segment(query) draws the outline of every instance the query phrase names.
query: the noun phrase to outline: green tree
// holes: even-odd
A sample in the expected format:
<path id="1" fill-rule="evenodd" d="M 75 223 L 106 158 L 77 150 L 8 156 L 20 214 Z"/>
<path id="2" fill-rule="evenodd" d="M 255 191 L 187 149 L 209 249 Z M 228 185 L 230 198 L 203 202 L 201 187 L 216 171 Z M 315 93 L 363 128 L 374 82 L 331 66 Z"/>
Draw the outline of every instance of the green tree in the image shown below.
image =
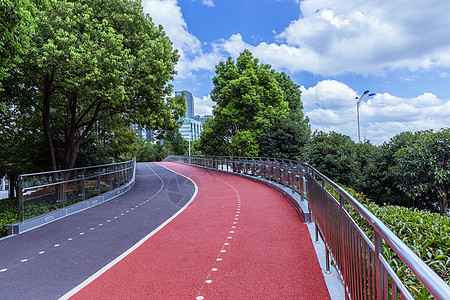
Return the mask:
<path id="1" fill-rule="evenodd" d="M 162 146 L 160 144 L 156 144 L 149 141 L 146 141 L 142 139 L 138 139 L 136 149 L 136 160 L 139 162 L 144 162 L 161 161 L 162 149 L 161 151 Z"/>
<path id="2" fill-rule="evenodd" d="M 267 132 L 259 139 L 260 152 L 260 156 L 293 159 L 301 155 L 302 149 L 310 138 L 311 132 L 309 123 L 309 119 L 304 116 L 303 111 L 303 104 L 301 100 L 301 92 L 299 86 L 293 82 L 289 76 L 283 73 L 274 73 L 274 76 L 277 81 L 279 86 L 282 90 L 284 99 L 288 102 L 289 108 L 289 116 L 275 120 Z"/>
<path id="3" fill-rule="evenodd" d="M 82 0 L 72 1 L 61 0 L 50 2 L 49 8 L 40 12 L 35 18 L 37 26 L 28 51 L 9 78 L 12 82 L 2 95 L 8 102 L 10 110 L 20 106 L 28 106 L 41 115 L 41 131 L 44 136 L 49 154 L 49 167 L 53 170 L 60 168 L 72 168 L 75 164 L 80 147 L 97 124 L 121 118 L 127 123 L 134 122 L 150 128 L 170 129 L 176 127 L 178 118 L 184 113 L 184 102 L 181 97 L 169 98 L 172 88 L 168 83 L 175 73 L 174 66 L 178 58 L 161 26 L 155 27 L 150 17 L 143 14 L 140 1 L 124 0 L 112 0 L 107 2 L 99 0 Z"/>
<path id="4" fill-rule="evenodd" d="M 0 81 L 7 76 L 9 72 L 13 67 L 15 63 L 19 62 L 21 55 L 25 54 L 35 27 L 33 16 L 38 12 L 38 8 L 44 6 L 45 1 L 15 0 L 0 0 Z M 0 91 L 2 88 L 2 83 L 0 82 Z"/>
<path id="5" fill-rule="evenodd" d="M 397 164 L 394 154 L 399 150 L 412 142 L 415 138 L 415 134 L 410 132 L 402 132 L 381 145 L 377 146 L 375 150 L 366 150 L 366 152 L 371 154 L 365 159 L 367 163 L 363 170 L 364 177 L 363 184 L 365 185 L 357 187 L 362 191 L 379 204 L 389 204 L 407 206 L 412 206 L 411 199 L 398 187 L 399 175 L 395 169 Z"/>
<path id="6" fill-rule="evenodd" d="M 211 99 L 217 104 L 213 111 L 214 119 L 204 125 L 201 137 L 201 150 L 206 154 L 246 156 L 253 156 L 259 153 L 258 139 L 269 130 L 275 120 L 288 117 L 289 105 L 271 67 L 260 63 L 249 51 L 245 49 L 234 62 L 230 56 L 226 62 L 220 62 L 216 67 L 216 75 L 213 79 L 214 88 L 211 93 Z"/>
<path id="7" fill-rule="evenodd" d="M 229 133 L 224 123 L 219 121 L 219 119 L 223 118 L 221 115 L 216 117 L 217 120 L 209 119 L 203 124 L 203 128 L 201 134 L 200 142 L 198 147 L 202 154 L 207 155 L 224 155 L 222 156 L 230 155 L 231 151 L 230 139 L 228 136 Z"/>
<path id="8" fill-rule="evenodd" d="M 371 179 L 373 166 L 376 161 L 375 160 L 379 151 L 377 146 L 373 145 L 370 141 L 366 140 L 366 141 L 359 143 L 354 143 L 354 153 L 355 165 L 354 176 L 352 186 L 352 188 L 362 192 L 367 193 L 367 190 L 371 188 L 374 183 Z"/>
<path id="9" fill-rule="evenodd" d="M 360 175 L 359 171 L 359 167 L 356 161 L 356 144 L 350 137 L 334 132 L 327 133 L 315 131 L 310 141 L 304 148 L 303 159 L 330 179 L 346 186 L 353 187 Z"/>
<path id="10" fill-rule="evenodd" d="M 305 127 L 303 123 L 296 122 L 296 119 L 284 118 L 275 121 L 273 125 L 266 134 L 262 136 L 259 142 L 260 148 L 260 156 L 267 157 L 294 159 L 302 155 L 303 148 L 309 140 L 310 134 L 310 128 L 307 124 Z"/>
<path id="11" fill-rule="evenodd" d="M 450 189 L 450 168 L 449 164 L 450 152 L 450 129 L 446 128 L 436 132 L 430 130 L 416 133 L 414 139 L 396 152 L 395 157 L 397 164 L 396 171 L 398 172 L 400 180 L 397 186 L 408 195 L 414 199 L 420 199 L 437 204 L 441 215 L 446 215 L 448 211 L 448 201 Z"/>
<path id="12" fill-rule="evenodd" d="M 119 119 L 114 122 L 98 124 L 82 143 L 78 154 L 76 166 L 100 165 L 120 161 L 131 160 L 136 152 L 137 140 L 136 132 Z"/>
<path id="13" fill-rule="evenodd" d="M 171 144 L 171 148 L 173 152 L 169 154 L 178 155 L 186 155 L 188 152 L 188 148 L 189 146 L 188 141 L 184 140 L 181 134 L 178 130 L 178 128 L 175 129 L 171 130 L 170 130 L 166 132 L 163 141 L 164 139 L 164 145 L 165 143 L 169 143 Z"/>
<path id="14" fill-rule="evenodd" d="M 45 141 L 38 131 L 39 120 L 37 116 L 33 111 L 18 107 L 14 110 L 5 112 L 7 113 L 0 114 L 0 178 L 7 176 L 10 182 L 9 187 L 9 193 L 10 197 L 14 197 L 17 186 L 17 176 L 21 174 L 42 171 L 45 167 Z"/>

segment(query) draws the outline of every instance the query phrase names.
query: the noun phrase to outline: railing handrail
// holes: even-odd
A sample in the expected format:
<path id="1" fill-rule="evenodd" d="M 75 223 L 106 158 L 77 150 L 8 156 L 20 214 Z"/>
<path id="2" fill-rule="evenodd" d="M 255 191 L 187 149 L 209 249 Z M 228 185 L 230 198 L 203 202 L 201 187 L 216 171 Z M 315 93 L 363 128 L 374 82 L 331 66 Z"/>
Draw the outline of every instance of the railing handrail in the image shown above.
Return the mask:
<path id="1" fill-rule="evenodd" d="M 450 288 L 440 276 L 439 276 L 422 260 L 394 233 L 379 219 L 363 205 L 342 188 L 310 165 L 305 163 L 307 167 L 312 169 L 315 173 L 321 177 L 349 202 L 358 212 L 381 236 L 391 247 L 394 251 L 433 295 L 434 296 L 439 299 L 446 299 L 450 294 Z"/>
<path id="2" fill-rule="evenodd" d="M 407 266 L 416 277 L 428 290 L 432 295 L 438 299 L 448 299 L 450 292 L 450 286 L 439 276 L 420 258 L 396 235 L 379 219 L 363 205 L 346 191 L 330 179 L 308 164 L 292 160 L 261 157 L 243 157 L 221 156 L 191 156 L 186 158 L 190 160 L 195 159 L 204 159 L 208 160 L 227 159 L 232 163 L 264 164 L 266 162 L 287 162 L 302 166 L 304 171 L 308 174 L 318 183 L 316 176 L 322 178 L 322 188 L 325 188 L 325 182 L 340 194 L 358 213 L 363 218 L 370 224 L 374 231 L 375 242 L 375 246 L 371 243 L 371 247 L 374 247 L 376 255 L 380 261 L 384 260 L 383 252 L 381 248 L 383 239 L 390 247 Z M 402 285 L 399 290 L 404 293 L 405 289 Z M 382 295 L 379 294 L 380 290 L 376 293 L 382 298 Z M 410 293 L 405 297 L 410 298 Z M 391 271 L 387 270 L 388 274 Z"/>
<path id="3" fill-rule="evenodd" d="M 47 171 L 34 173 L 20 174 L 19 177 L 24 177 L 40 175 L 50 174 L 66 172 L 70 172 L 78 170 L 85 170 L 89 169 L 98 168 L 109 166 L 113 166 L 122 164 L 131 163 L 133 162 L 133 160 L 129 160 L 131 161 L 122 162 L 107 164 L 92 166 L 83 167 L 68 169 L 57 170 L 51 171 Z"/>
<path id="4" fill-rule="evenodd" d="M 114 176 L 118 175 L 117 182 L 113 184 L 124 185 L 134 181 L 136 168 L 136 158 L 130 161 L 108 164 L 61 170 L 24 174 L 18 175 L 18 190 L 19 212 L 19 218 L 22 223 L 25 218 L 25 205 L 24 192 L 38 190 L 47 187 L 55 187 L 54 199 L 55 203 L 60 202 L 60 208 L 63 208 L 66 204 L 66 196 L 64 191 L 66 184 L 70 184 L 76 182 L 82 182 L 81 193 L 81 200 L 75 200 L 78 201 L 85 201 L 85 181 L 97 178 L 97 193 L 99 196 L 102 192 L 100 185 L 100 178 L 105 176 L 109 177 L 108 190 L 114 189 L 111 184 Z M 82 173 L 77 174 L 76 178 L 70 178 L 70 174 L 75 171 L 82 171 Z M 49 178 L 54 177 L 53 180 L 49 180 L 45 183 L 41 182 L 43 176 L 47 176 Z M 101 172 L 92 172 L 96 174 L 89 173 L 89 170 L 95 170 L 97 169 L 101 170 Z M 62 178 L 55 178 L 53 174 L 61 174 Z M 33 180 L 33 176 L 39 177 L 37 182 Z M 32 184 L 27 183 L 25 188 L 24 183 L 26 181 L 31 181 Z"/>
<path id="5" fill-rule="evenodd" d="M 45 184 L 23 188 L 22 187 L 22 191 L 32 190 L 37 188 L 41 188 L 49 186 L 59 185 L 61 184 L 70 183 L 82 180 L 90 179 L 98 177 L 98 175 L 102 175 L 102 176 L 106 175 L 110 175 L 116 173 L 119 171 L 128 170 L 133 168 L 133 166 L 128 166 L 130 167 L 123 168 L 123 169 L 106 172 L 100 174 L 84 176 L 73 179 L 60 181 Z"/>

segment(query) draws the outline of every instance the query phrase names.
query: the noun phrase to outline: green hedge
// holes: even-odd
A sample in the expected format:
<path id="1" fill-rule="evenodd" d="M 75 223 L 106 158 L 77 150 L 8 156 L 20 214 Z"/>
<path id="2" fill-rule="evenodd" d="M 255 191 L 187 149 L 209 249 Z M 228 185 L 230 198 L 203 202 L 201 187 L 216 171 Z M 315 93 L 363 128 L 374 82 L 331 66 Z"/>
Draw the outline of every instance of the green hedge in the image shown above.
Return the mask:
<path id="1" fill-rule="evenodd" d="M 24 213 L 24 219 L 27 219 L 58 209 L 61 205 L 55 201 L 55 194 L 49 194 L 36 197 L 35 199 L 31 199 L 25 202 Z M 8 235 L 8 229 L 7 225 L 18 222 L 19 221 L 18 210 L 18 198 L 12 198 L 0 200 L 0 238 Z M 66 206 L 82 201 L 82 197 L 78 190 L 73 190 L 71 191 L 66 191 Z M 85 187 L 85 199 L 89 199 L 98 195 L 97 181 L 94 181 L 94 185 Z M 108 184 L 101 182 L 101 191 L 105 192 L 109 190 Z"/>
<path id="2" fill-rule="evenodd" d="M 349 188 L 345 188 L 353 197 L 361 203 L 387 226 L 426 263 L 442 278 L 450 285 L 450 218 L 448 217 L 422 210 L 390 205 L 383 206 L 379 206 L 374 203 L 364 195 Z M 386 259 L 402 281 L 408 288 L 416 299 L 434 299 L 396 254 L 385 243 L 384 248 L 384 254 Z M 372 228 L 359 214 L 352 206 L 346 204 L 346 209 L 350 215 L 357 223 L 373 242 L 373 232 Z M 331 194 L 335 194 L 334 190 L 328 188 Z"/>
<path id="3" fill-rule="evenodd" d="M 11 198 L 7 199 L 4 199 L 0 200 L 0 238 L 5 236 L 8 235 L 8 229 L 7 225 L 17 222 L 18 222 L 18 199 L 16 198 Z"/>

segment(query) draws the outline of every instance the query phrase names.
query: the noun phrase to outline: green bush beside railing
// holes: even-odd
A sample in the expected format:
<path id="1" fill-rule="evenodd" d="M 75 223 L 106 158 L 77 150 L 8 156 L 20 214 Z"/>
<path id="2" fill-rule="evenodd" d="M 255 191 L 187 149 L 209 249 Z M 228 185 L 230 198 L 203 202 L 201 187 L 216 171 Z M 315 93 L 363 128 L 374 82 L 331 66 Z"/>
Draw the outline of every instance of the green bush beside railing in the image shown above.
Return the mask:
<path id="1" fill-rule="evenodd" d="M 353 197 L 361 203 L 386 225 L 410 248 L 429 266 L 445 281 L 450 285 L 450 217 L 434 213 L 428 211 L 391 205 L 379 206 L 362 194 L 350 188 L 345 188 Z M 399 278 L 404 282 L 408 289 L 416 299 L 429 299 L 429 293 L 426 289 L 395 253 L 388 247 L 384 247 L 384 254 L 387 259 Z M 346 209 L 350 215 L 370 239 L 373 241 L 373 232 L 372 228 L 351 205 L 346 205 Z M 327 191 L 335 197 L 338 197 L 338 193 L 332 188 L 328 186 Z"/>

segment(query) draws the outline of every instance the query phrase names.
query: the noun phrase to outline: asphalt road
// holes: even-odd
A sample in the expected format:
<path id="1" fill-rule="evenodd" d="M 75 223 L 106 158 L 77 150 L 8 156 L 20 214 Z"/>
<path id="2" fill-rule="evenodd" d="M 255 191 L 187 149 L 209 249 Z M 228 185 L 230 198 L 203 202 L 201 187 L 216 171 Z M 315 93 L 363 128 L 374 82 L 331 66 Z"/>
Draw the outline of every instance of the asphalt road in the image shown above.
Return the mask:
<path id="1" fill-rule="evenodd" d="M 194 184 L 186 178 L 153 163 L 139 163 L 137 167 L 135 186 L 129 191 L 107 202 L 24 233 L 0 241 L 0 299 L 57 299 L 88 278 L 135 244 L 181 209 L 191 198 L 195 191 Z"/>

